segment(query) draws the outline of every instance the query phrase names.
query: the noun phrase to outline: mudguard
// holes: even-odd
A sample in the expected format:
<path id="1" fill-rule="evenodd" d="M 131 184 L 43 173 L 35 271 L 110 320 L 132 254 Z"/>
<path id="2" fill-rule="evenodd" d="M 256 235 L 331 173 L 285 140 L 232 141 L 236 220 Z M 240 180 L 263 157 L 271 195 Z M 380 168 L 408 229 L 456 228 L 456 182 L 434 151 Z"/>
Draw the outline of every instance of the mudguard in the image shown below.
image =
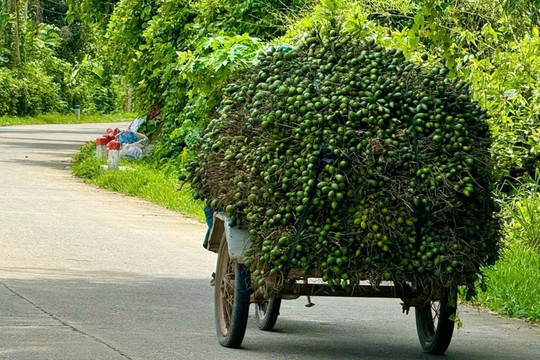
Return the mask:
<path id="1" fill-rule="evenodd" d="M 229 254 L 232 259 L 242 262 L 244 257 L 245 252 L 249 249 L 250 244 L 248 231 L 231 226 L 230 225 L 230 220 L 227 214 L 223 212 L 215 212 L 213 216 L 213 221 L 209 236 L 209 240 L 207 246 L 207 250 L 217 253 L 219 249 L 220 244 L 223 239 L 227 239 Z"/>

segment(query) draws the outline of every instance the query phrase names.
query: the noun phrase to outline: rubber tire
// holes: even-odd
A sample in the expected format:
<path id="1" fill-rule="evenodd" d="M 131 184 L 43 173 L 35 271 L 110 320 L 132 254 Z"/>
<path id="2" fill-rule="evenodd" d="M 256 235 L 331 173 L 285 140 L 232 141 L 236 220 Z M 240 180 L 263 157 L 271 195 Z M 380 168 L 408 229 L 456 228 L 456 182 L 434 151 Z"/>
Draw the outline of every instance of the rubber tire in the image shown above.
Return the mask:
<path id="1" fill-rule="evenodd" d="M 249 312 L 250 298 L 250 273 L 246 266 L 238 263 L 232 264 L 229 258 L 227 241 L 224 239 L 221 243 L 219 248 L 214 289 L 214 305 L 217 336 L 219 344 L 228 348 L 237 348 L 241 346 L 246 331 Z M 234 286 L 232 310 L 232 316 L 228 327 L 224 333 L 220 321 L 223 311 L 220 311 L 221 302 L 218 300 L 222 297 L 221 284 L 223 274 L 221 269 L 223 262 L 227 262 L 228 266 L 234 266 Z"/>
<path id="2" fill-rule="evenodd" d="M 419 339 L 424 352 L 434 355 L 443 355 L 448 348 L 454 331 L 454 321 L 450 319 L 455 316 L 457 309 L 457 290 L 453 289 L 446 293 L 439 302 L 439 318 L 436 326 L 432 317 L 432 301 L 428 302 L 425 306 L 415 306 L 416 327 Z"/>
<path id="3" fill-rule="evenodd" d="M 258 326 L 260 330 L 265 331 L 269 331 L 273 330 L 279 315 L 280 307 L 282 299 L 281 297 L 277 297 L 269 300 L 267 306 L 266 311 L 263 316 L 258 308 L 260 304 L 255 304 L 256 310 L 255 312 Z"/>

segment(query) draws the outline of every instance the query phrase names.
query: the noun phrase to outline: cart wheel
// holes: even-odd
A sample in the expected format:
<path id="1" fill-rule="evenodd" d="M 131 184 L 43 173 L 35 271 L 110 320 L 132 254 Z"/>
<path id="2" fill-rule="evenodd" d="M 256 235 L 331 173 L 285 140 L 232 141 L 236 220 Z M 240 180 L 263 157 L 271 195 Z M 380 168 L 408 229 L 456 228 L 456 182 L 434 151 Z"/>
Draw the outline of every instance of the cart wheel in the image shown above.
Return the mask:
<path id="1" fill-rule="evenodd" d="M 259 329 L 266 331 L 271 331 L 274 327 L 278 317 L 281 303 L 281 297 L 276 297 L 262 303 L 255 303 L 255 313 Z"/>
<path id="2" fill-rule="evenodd" d="M 454 328 L 454 322 L 453 318 L 456 313 L 457 307 L 457 289 L 451 289 L 443 295 L 441 299 L 437 301 L 430 300 L 424 305 L 419 305 L 415 307 L 415 313 L 417 330 L 419 339 L 424 352 L 436 355 L 441 355 L 446 351 L 451 341 Z"/>
<path id="3" fill-rule="evenodd" d="M 247 325 L 250 301 L 250 275 L 248 270 L 245 265 L 234 262 L 230 259 L 226 238 L 221 243 L 219 248 L 214 291 L 215 316 L 218 342 L 225 347 L 232 348 L 236 348 L 240 347 L 244 337 Z"/>

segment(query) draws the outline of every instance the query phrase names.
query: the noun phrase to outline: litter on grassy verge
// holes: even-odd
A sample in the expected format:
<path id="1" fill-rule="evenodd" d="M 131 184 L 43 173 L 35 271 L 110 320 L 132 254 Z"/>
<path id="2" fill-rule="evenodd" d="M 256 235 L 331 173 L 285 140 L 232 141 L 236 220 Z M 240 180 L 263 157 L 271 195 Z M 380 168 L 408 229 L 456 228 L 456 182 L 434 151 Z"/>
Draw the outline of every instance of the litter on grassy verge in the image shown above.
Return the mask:
<path id="1" fill-rule="evenodd" d="M 139 197 L 204 222 L 203 203 L 192 198 L 190 188 L 185 184 L 181 189 L 175 174 L 165 173 L 151 164 L 143 160 L 135 161 L 121 161 L 121 165 L 131 168 L 133 170 L 117 170 L 101 171 L 100 166 L 105 162 L 95 159 L 95 145 L 92 141 L 84 145 L 79 153 L 75 155 L 72 170 L 75 175 L 82 178 L 87 182 L 108 190 L 115 191 L 128 195 Z"/>

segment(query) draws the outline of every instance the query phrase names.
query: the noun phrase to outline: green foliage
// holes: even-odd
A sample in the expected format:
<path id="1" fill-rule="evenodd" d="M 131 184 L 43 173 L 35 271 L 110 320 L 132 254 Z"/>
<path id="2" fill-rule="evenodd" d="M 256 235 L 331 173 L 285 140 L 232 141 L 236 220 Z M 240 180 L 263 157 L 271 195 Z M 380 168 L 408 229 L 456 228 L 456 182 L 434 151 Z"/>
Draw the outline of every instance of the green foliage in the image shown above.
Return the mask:
<path id="1" fill-rule="evenodd" d="M 198 140 L 198 136 L 205 122 L 201 119 L 201 115 L 208 111 L 204 109 L 206 104 L 203 102 L 198 102 L 194 104 L 190 103 L 183 108 L 179 116 L 164 122 L 159 134 L 159 136 L 151 155 L 157 163 L 163 164 L 171 162 L 176 164 L 178 156 L 182 153 L 185 146 L 190 146 Z M 204 108 L 200 110 L 199 107 Z"/>
<path id="2" fill-rule="evenodd" d="M 159 78 L 152 77 L 154 62 L 150 59 L 152 55 L 146 40 L 143 36 L 144 30 L 148 27 L 148 23 L 157 13 L 158 5 L 155 1 L 147 0 L 120 0 L 115 7 L 104 38 L 105 44 L 103 48 L 104 54 L 110 61 L 115 72 L 122 74 L 124 81 L 132 86 L 142 106 L 147 108 L 154 103 L 159 96 Z"/>
<path id="3" fill-rule="evenodd" d="M 21 43 L 22 64 L 13 69 L 10 51 L 11 43 L 5 42 L 5 57 L 0 56 L 0 81 L 2 85 L 0 92 L 0 115 L 34 115 L 41 112 L 58 111 L 65 111 L 66 104 L 61 95 L 61 87 L 57 79 L 62 77 L 62 73 L 65 69 L 64 64 L 61 60 L 54 57 L 55 50 L 59 43 L 58 29 L 51 25 L 44 24 L 36 25 L 28 20 L 24 28 L 24 36 Z M 3 25 L 0 21 L 0 26 L 11 26 L 6 21 Z"/>
<path id="4" fill-rule="evenodd" d="M 178 65 L 181 70 L 180 75 L 188 82 L 192 84 L 190 92 L 190 97 L 201 96 L 212 93 L 217 88 L 223 87 L 229 79 L 230 75 L 235 73 L 240 70 L 254 65 L 256 60 L 256 56 L 261 47 L 258 39 L 250 37 L 248 34 L 229 36 L 224 35 L 220 34 L 203 38 L 196 44 L 194 51 L 187 51 L 179 54 L 178 61 Z"/>
<path id="5" fill-rule="evenodd" d="M 257 54 L 261 47 L 260 41 L 246 34 L 233 36 L 222 35 L 202 38 L 194 47 L 193 51 L 186 51 L 178 54 L 176 69 L 177 78 L 185 86 L 189 86 L 189 92 L 184 88 L 180 89 L 185 97 L 183 104 L 179 101 L 179 96 L 169 96 L 169 91 L 174 90 L 174 86 L 164 93 L 168 96 L 164 99 L 163 110 L 164 114 L 167 118 L 162 128 L 160 138 L 153 153 L 154 157 L 158 159 L 173 159 L 181 154 L 184 146 L 189 146 L 195 142 L 202 127 L 209 121 L 212 114 L 221 101 L 221 89 L 225 86 L 231 75 L 255 63 Z"/>
<path id="6" fill-rule="evenodd" d="M 185 1 L 167 0 L 156 1 L 138 0 L 120 0 L 115 5 L 106 32 L 100 39 L 103 45 L 103 53 L 112 65 L 114 70 L 122 75 L 122 80 L 134 93 L 138 110 L 145 114 L 153 105 L 160 108 L 161 122 L 156 129 L 161 133 L 154 154 L 157 159 L 166 161 L 179 155 L 186 144 L 185 139 L 195 136 L 208 121 L 221 100 L 221 90 L 231 75 L 251 65 L 257 52 L 264 46 L 258 38 L 269 39 L 285 32 L 285 21 L 311 1 L 295 0 L 245 1 L 241 2 L 226 0 Z"/>
<path id="7" fill-rule="evenodd" d="M 33 0 L 34 4 L 27 4 L 27 6 L 32 7 L 31 10 L 35 18 L 41 15 L 43 22 L 54 25 L 60 27 L 65 26 L 66 22 L 65 18 L 68 8 L 65 0 Z M 36 14 L 36 7 L 35 3 L 39 3 L 41 7 L 41 14 Z"/>
<path id="8" fill-rule="evenodd" d="M 492 118 L 489 123 L 495 141 L 492 150 L 493 155 L 498 165 L 498 169 L 501 175 L 518 177 L 524 173 L 533 174 L 540 158 L 540 135 L 537 129 L 540 125 L 540 58 L 540 39 L 536 27 L 530 35 L 526 35 L 517 41 L 510 41 L 504 49 L 495 49 L 489 58 L 479 59 L 471 56 L 460 71 L 471 84 L 472 90 L 479 102 L 489 109 Z"/>
<path id="9" fill-rule="evenodd" d="M 311 4 L 316 1 L 310 0 L 268 0 L 264 1 L 252 0 L 243 1 L 231 0 L 201 0 L 194 2 L 193 6 L 198 14 L 198 27 L 203 29 L 207 33 L 216 33 L 220 31 L 233 31 L 238 34 L 248 33 L 253 36 L 268 40 L 272 39 L 284 34 L 287 30 L 286 24 L 289 19 L 296 17 Z"/>
<path id="10" fill-rule="evenodd" d="M 102 29 L 106 27 L 112 13 L 116 4 L 120 0 L 66 0 L 69 10 L 67 14 L 67 18 L 68 22 L 72 22 L 77 19 L 83 21 L 86 26 L 91 26 L 96 30 Z"/>
<path id="11" fill-rule="evenodd" d="M 113 74 L 110 68 L 104 68 L 102 63 L 88 56 L 85 56 L 71 68 L 65 76 L 63 81 L 64 95 L 71 108 L 75 105 L 80 105 L 83 110 L 88 113 L 107 113 L 115 111 L 120 108 L 119 99 L 123 97 L 124 91 L 121 87 L 118 77 Z"/>
<path id="12" fill-rule="evenodd" d="M 92 47 L 91 39 L 88 38 L 89 36 L 81 22 L 74 22 L 60 28 L 60 43 L 56 51 L 56 57 L 62 59 L 71 64 L 73 64 L 80 60 L 82 53 L 86 55 L 93 52 Z"/>
<path id="13" fill-rule="evenodd" d="M 510 241 L 517 242 L 522 242 L 534 249 L 540 252 L 540 195 L 536 192 L 519 200 L 515 199 L 512 203 L 507 205 L 507 210 L 511 219 L 509 225 L 508 234 Z"/>
<path id="14" fill-rule="evenodd" d="M 88 55 L 81 55 L 89 50 L 88 44 L 83 40 L 85 36 L 83 27 L 79 22 L 66 25 L 63 14 L 68 8 L 62 2 L 45 3 L 43 22 L 38 22 L 35 14 L 31 17 L 23 16 L 23 5 L 20 6 L 18 17 L 21 62 L 17 65 L 13 58 L 14 38 L 12 29 L 16 21 L 16 14 L 6 14 L 7 9 L 0 7 L 0 33 L 7 36 L 0 36 L 0 82 L 3 86 L 0 92 L 0 115 L 16 115 L 23 116 L 51 112 L 68 112 L 75 104 L 80 105 L 85 112 L 110 112 L 119 109 L 119 98 L 124 92 L 119 91 L 118 82 L 111 72 L 107 72 L 99 61 Z M 34 7 L 29 7 L 29 12 L 32 13 Z"/>
<path id="15" fill-rule="evenodd" d="M 5 115 L 35 115 L 41 112 L 47 112 L 62 111 L 65 107 L 61 98 L 58 84 L 54 83 L 50 77 L 38 66 L 33 66 L 33 64 L 29 64 L 20 68 L 14 72 L 4 68 L 0 68 L 0 80 L 2 87 L 0 91 L 0 116 Z"/>
<path id="16" fill-rule="evenodd" d="M 17 99 L 13 95 L 17 90 L 17 80 L 13 78 L 11 70 L 4 68 L 0 68 L 0 116 L 7 114 L 11 115 L 16 113 L 17 103 Z"/>
<path id="17" fill-rule="evenodd" d="M 511 185 L 512 190 L 510 191 L 511 195 L 506 195 L 501 198 L 500 202 L 502 206 L 501 216 L 505 221 L 505 239 L 508 244 L 518 244 L 540 252 L 540 170 L 536 170 L 534 178 L 526 178 L 521 180 L 521 185 L 517 186 Z"/>

